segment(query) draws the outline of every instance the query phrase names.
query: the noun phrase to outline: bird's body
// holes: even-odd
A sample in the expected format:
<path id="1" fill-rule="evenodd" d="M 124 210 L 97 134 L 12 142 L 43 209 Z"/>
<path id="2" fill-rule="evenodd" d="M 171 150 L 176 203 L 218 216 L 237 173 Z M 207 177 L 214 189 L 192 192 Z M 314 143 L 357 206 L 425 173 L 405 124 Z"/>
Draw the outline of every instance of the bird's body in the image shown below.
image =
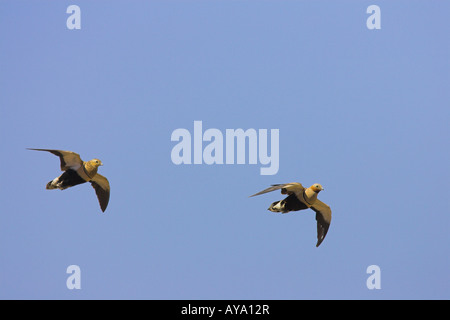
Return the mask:
<path id="1" fill-rule="evenodd" d="M 64 171 L 63 174 L 47 183 L 46 188 L 47 190 L 57 189 L 64 190 L 70 187 L 88 182 L 90 182 L 94 188 L 100 204 L 102 211 L 105 211 L 109 201 L 110 191 L 110 186 L 108 180 L 103 176 L 97 173 L 99 166 L 103 165 L 99 159 L 93 159 L 86 162 L 81 160 L 80 156 L 76 153 L 68 151 L 49 149 L 30 149 L 28 150 L 45 151 L 50 152 L 60 158 L 61 165 L 61 170 Z"/>
<path id="2" fill-rule="evenodd" d="M 87 182 L 87 181 L 82 178 L 75 170 L 69 169 L 68 168 L 63 174 L 47 183 L 46 188 L 47 190 L 58 189 L 63 190 L 73 186 Z"/>
<path id="3" fill-rule="evenodd" d="M 274 185 L 256 194 L 252 195 L 252 197 L 258 195 L 281 189 L 281 194 L 285 194 L 289 195 L 285 199 L 272 203 L 268 209 L 269 211 L 276 212 L 286 213 L 294 211 L 304 210 L 310 208 L 316 212 L 317 228 L 317 236 L 318 240 L 316 247 L 320 245 L 326 236 L 331 220 L 331 210 L 329 206 L 317 199 L 318 193 L 323 190 L 322 186 L 319 184 L 315 184 L 308 188 L 304 188 L 300 183 L 289 183 L 287 184 L 280 184 Z"/>

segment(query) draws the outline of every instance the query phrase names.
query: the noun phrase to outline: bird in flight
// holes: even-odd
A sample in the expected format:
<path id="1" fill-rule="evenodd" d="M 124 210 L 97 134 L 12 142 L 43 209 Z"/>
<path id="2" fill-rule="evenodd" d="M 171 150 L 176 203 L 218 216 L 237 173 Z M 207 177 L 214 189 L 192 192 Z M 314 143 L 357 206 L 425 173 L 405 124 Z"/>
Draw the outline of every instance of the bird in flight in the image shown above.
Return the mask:
<path id="1" fill-rule="evenodd" d="M 249 197 L 251 197 L 267 193 L 273 191 L 281 189 L 281 194 L 287 194 L 288 196 L 283 200 L 277 201 L 271 204 L 268 210 L 275 212 L 287 213 L 291 211 L 297 211 L 310 208 L 316 212 L 317 228 L 317 240 L 316 248 L 320 245 L 324 239 L 328 231 L 331 221 L 331 210 L 328 205 L 317 199 L 318 193 L 325 189 L 319 184 L 314 184 L 308 188 L 304 188 L 301 183 L 293 182 L 295 183 L 279 184 L 273 185 L 266 189 Z"/>
<path id="2" fill-rule="evenodd" d="M 98 167 L 103 165 L 99 159 L 93 159 L 86 162 L 81 159 L 79 154 L 69 151 L 49 149 L 38 149 L 28 148 L 28 150 L 45 151 L 52 153 L 60 158 L 60 163 L 61 171 L 64 171 L 63 174 L 47 183 L 46 188 L 47 190 L 58 189 L 63 190 L 73 186 L 87 182 L 90 182 L 95 190 L 102 212 L 106 211 L 110 196 L 110 186 L 108 180 L 103 176 L 97 173 Z"/>

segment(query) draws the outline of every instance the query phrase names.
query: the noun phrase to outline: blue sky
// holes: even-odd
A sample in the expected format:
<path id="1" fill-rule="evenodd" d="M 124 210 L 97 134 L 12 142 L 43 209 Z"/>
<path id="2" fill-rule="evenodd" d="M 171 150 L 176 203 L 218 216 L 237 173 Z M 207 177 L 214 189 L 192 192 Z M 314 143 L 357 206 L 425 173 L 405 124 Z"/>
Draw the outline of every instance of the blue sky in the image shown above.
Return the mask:
<path id="1" fill-rule="evenodd" d="M 449 1 L 35 1 L 4 1 L 0 1 L 0 128 L 2 157 L 0 195 L 0 299 L 450 299 L 449 181 L 450 53 Z M 176 165 L 171 162 L 172 132 L 181 127 L 193 132 L 195 120 L 202 121 L 203 129 L 279 129 L 280 166 L 277 175 L 260 175 L 260 164 L 208 165 Z M 111 183 L 111 199 L 107 211 L 102 215 L 92 188 L 86 184 L 63 191 L 45 191 L 45 184 L 60 174 L 58 159 L 51 154 L 28 151 L 28 147 L 70 150 L 80 153 L 83 159 L 100 158 L 104 164 L 100 171 Z M 295 181 L 308 185 L 319 182 L 326 188 L 318 197 L 332 207 L 333 218 L 328 235 L 320 247 L 316 248 L 316 226 L 313 210 L 281 214 L 268 212 L 266 207 L 283 196 L 276 192 L 253 198 L 247 197 L 273 184 Z M 81 30 L 68 30 L 66 8 L 73 3 L 81 8 Z M 368 30 L 366 8 L 375 3 L 381 8 L 381 30 Z M 81 270 L 81 290 L 69 290 L 66 285 L 68 265 L 78 265 Z M 366 268 L 377 264 L 381 271 L 381 290 L 368 290 Z"/>

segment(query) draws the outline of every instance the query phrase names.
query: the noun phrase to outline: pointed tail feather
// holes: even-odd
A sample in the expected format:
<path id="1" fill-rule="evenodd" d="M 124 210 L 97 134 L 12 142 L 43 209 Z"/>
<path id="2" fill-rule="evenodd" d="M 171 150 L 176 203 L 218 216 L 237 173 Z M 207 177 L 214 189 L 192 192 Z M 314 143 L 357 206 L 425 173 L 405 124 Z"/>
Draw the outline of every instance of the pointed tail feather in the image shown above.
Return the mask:
<path id="1" fill-rule="evenodd" d="M 56 189 L 57 187 L 55 182 L 54 184 L 55 180 L 52 180 L 48 182 L 46 186 L 46 189 L 49 190 Z"/>
<path id="2" fill-rule="evenodd" d="M 290 211 L 285 206 L 286 204 L 284 200 L 280 200 L 280 201 L 273 202 L 268 209 L 269 211 L 273 212 L 277 212 L 286 213 Z"/>

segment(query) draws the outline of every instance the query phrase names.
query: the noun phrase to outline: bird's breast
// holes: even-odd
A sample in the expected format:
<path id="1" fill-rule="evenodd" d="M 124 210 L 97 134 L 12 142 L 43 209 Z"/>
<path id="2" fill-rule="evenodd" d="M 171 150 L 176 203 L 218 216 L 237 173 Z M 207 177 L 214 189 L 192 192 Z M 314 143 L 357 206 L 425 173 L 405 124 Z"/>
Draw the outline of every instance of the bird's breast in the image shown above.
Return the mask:
<path id="1" fill-rule="evenodd" d="M 97 173 L 97 170 L 98 168 L 91 165 L 87 162 L 83 164 L 77 171 L 80 176 L 87 181 L 88 181 L 92 180 Z"/>
<path id="2" fill-rule="evenodd" d="M 309 188 L 306 188 L 302 194 L 302 197 L 306 205 L 311 206 L 316 202 L 317 198 L 317 193 L 312 190 Z"/>

